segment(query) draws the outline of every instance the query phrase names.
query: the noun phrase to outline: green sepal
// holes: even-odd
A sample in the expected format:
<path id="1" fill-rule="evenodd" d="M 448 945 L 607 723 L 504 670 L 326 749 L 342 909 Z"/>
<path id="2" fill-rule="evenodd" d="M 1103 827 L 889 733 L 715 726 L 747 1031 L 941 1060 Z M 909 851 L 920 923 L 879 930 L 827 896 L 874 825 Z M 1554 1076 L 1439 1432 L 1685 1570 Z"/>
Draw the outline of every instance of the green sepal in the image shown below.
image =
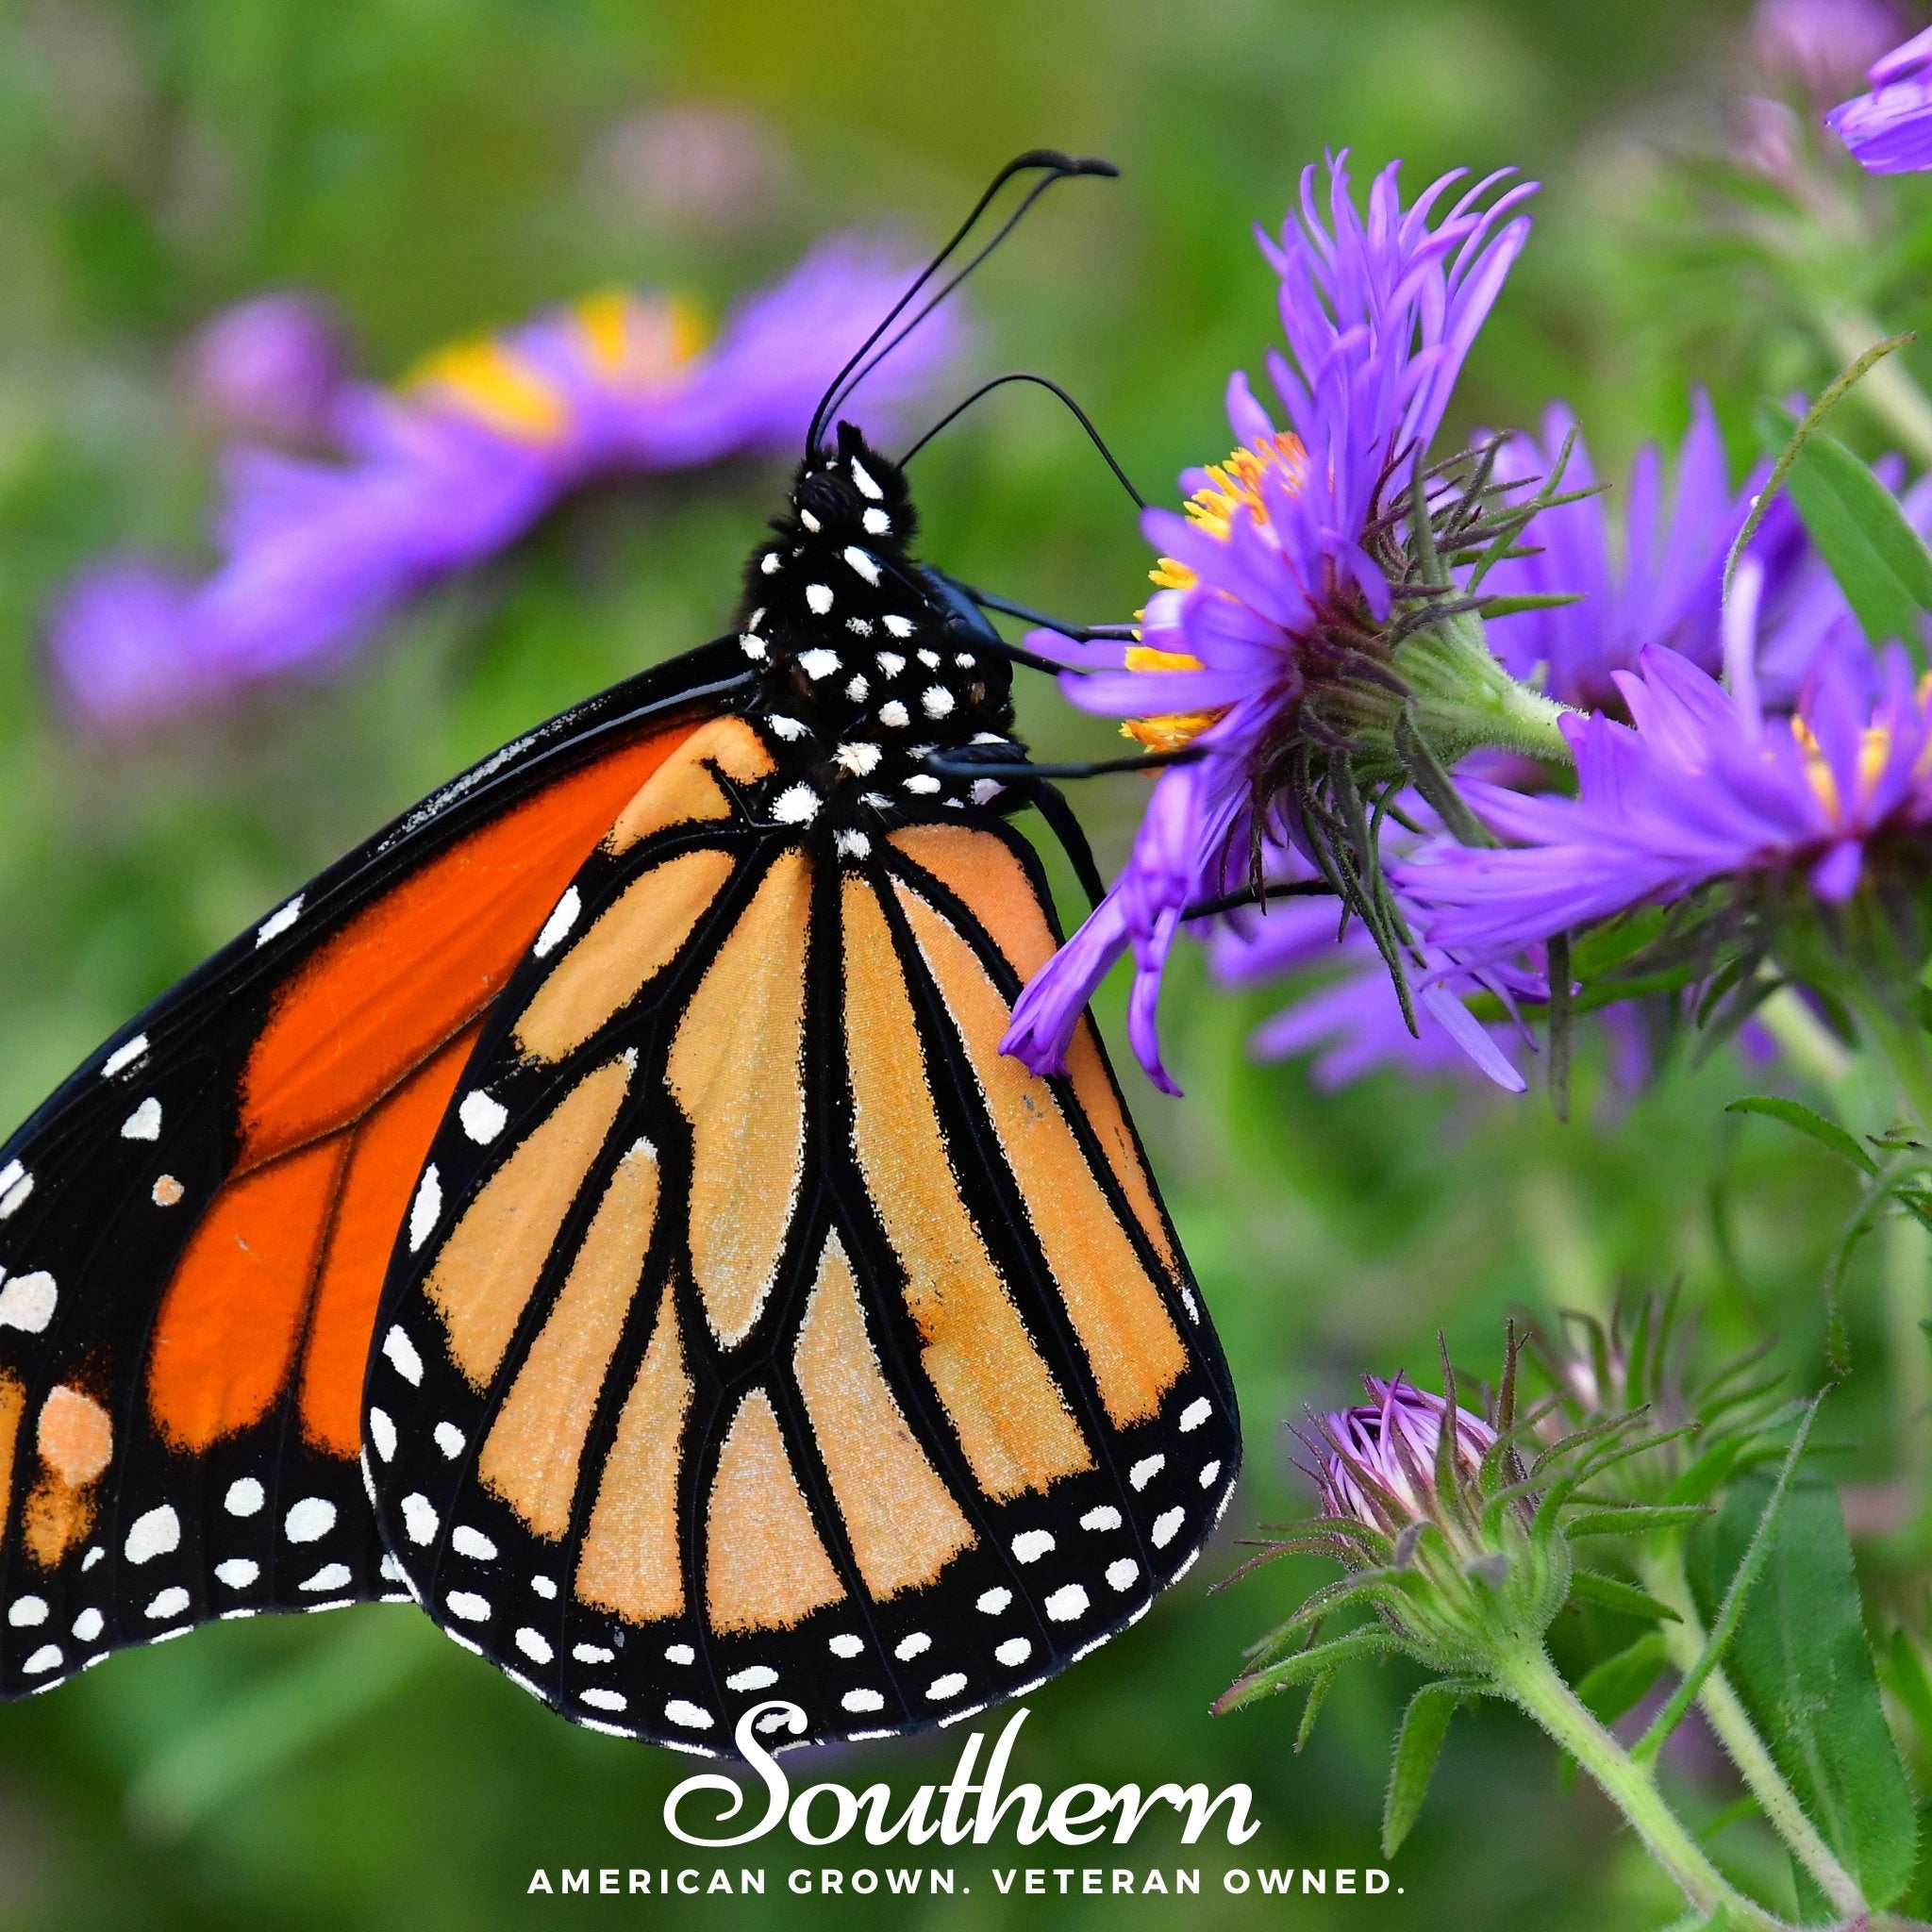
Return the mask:
<path id="1" fill-rule="evenodd" d="M 1392 1857 L 1408 1834 L 1424 1801 L 1436 1763 L 1456 1708 L 1469 1693 L 1469 1687 L 1458 1680 L 1451 1679 L 1426 1685 L 1417 1691 L 1407 1707 L 1394 1742 L 1382 1826 L 1382 1854 Z"/>
<path id="2" fill-rule="evenodd" d="M 1573 1595 L 1621 1614 L 1656 1622 L 1682 1620 L 1678 1612 L 1632 1584 L 1588 1569 L 1573 1568 L 1571 1586 Z"/>

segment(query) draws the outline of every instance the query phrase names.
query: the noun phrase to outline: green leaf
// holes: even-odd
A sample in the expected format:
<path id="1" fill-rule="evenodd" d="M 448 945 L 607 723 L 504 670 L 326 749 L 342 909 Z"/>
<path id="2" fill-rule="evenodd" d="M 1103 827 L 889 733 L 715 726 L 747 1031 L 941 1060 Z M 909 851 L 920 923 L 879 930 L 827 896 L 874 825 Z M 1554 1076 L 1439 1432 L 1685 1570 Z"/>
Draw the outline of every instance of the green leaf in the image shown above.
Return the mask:
<path id="1" fill-rule="evenodd" d="M 1907 521 L 1895 496 L 1859 458 L 1831 436 L 1821 431 L 1811 434 L 1790 469 L 1785 485 L 1792 504 L 1874 645 L 1896 639 L 1906 643 L 1923 669 L 1924 656 L 1918 613 L 1932 608 L 1932 555 Z M 1777 412 L 1787 428 L 1794 425 L 1788 412 Z"/>
<path id="2" fill-rule="evenodd" d="M 1372 1624 L 1338 1639 L 1312 1646 L 1238 1680 L 1217 1699 L 1211 1709 L 1217 1715 L 1226 1714 L 1265 1697 L 1285 1690 L 1356 1658 L 1385 1654 L 1394 1643 L 1390 1631 Z"/>
<path id="3" fill-rule="evenodd" d="M 1661 1634 L 1652 1629 L 1624 1650 L 1592 1668 L 1576 1686 L 1577 1696 L 1599 1720 L 1607 1724 L 1635 1706 L 1647 1692 L 1669 1659 Z"/>
<path id="4" fill-rule="evenodd" d="M 1912 1636 L 1904 1627 L 1895 1631 L 1887 1662 L 1886 1680 L 1901 1707 L 1905 1709 L 1926 1749 L 1932 1750 L 1932 1673 Z"/>
<path id="5" fill-rule="evenodd" d="M 1613 1507 L 1582 1512 L 1564 1524 L 1565 1533 L 1572 1539 L 1607 1534 L 1641 1535 L 1694 1524 L 1709 1512 L 1698 1506 L 1641 1506 Z"/>
<path id="6" fill-rule="evenodd" d="M 1776 1096 L 1745 1096 L 1728 1103 L 1724 1111 L 1735 1113 L 1755 1113 L 1772 1117 L 1817 1141 L 1867 1175 L 1875 1176 L 1879 1170 L 1876 1162 L 1848 1132 L 1795 1101 Z"/>
<path id="7" fill-rule="evenodd" d="M 1334 1672 L 1328 1669 L 1317 1674 L 1309 1684 L 1293 1747 L 1297 1757 L 1303 1752 L 1310 1739 L 1322 1707 L 1333 1681 Z"/>
<path id="8" fill-rule="evenodd" d="M 1382 1829 L 1383 1856 L 1391 1857 L 1408 1834 L 1423 1805 L 1439 1755 L 1454 1713 L 1464 1694 L 1464 1687 L 1453 1681 L 1426 1685 L 1415 1694 L 1407 1709 L 1395 1740 Z"/>
<path id="9" fill-rule="evenodd" d="M 1573 1571 L 1571 1589 L 1573 1595 L 1623 1614 L 1651 1621 L 1681 1621 L 1676 1611 L 1633 1585 L 1600 1573 L 1578 1567 Z"/>
<path id="10" fill-rule="evenodd" d="M 1917 1840 L 1913 1805 L 1883 1710 L 1851 1553 L 1835 1489 L 1807 1477 L 1791 1485 L 1769 1553 L 1724 1657 L 1724 1669 L 1805 1810 L 1875 1907 L 1894 1902 L 1911 1880 Z M 1692 1578 L 1707 1607 L 1726 1591 L 1773 1491 L 1769 1477 L 1757 1473 L 1740 1478 L 1720 1517 L 1692 1544 Z"/>

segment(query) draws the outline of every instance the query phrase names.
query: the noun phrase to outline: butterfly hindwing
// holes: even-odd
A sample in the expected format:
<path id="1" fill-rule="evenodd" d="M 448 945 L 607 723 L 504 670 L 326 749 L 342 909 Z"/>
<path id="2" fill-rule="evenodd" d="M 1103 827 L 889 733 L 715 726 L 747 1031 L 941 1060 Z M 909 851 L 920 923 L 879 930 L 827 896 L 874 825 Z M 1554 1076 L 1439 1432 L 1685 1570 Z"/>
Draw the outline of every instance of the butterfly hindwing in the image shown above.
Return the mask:
<path id="1" fill-rule="evenodd" d="M 1231 1487 L 1240 1449 L 1227 1377 L 1091 1030 L 1065 1079 L 1038 1080 L 996 1051 L 1014 995 L 1055 941 L 1031 850 L 989 812 L 855 841 L 761 816 L 776 786 L 772 746 L 733 720 L 683 745 L 573 884 L 569 938 L 525 959 L 495 1006 L 438 1140 L 385 1295 L 368 1388 L 368 1465 L 384 1529 L 425 1609 L 568 1716 L 691 1748 L 725 1749 L 745 1707 L 782 1697 L 806 1711 L 811 1739 L 900 1731 L 958 1716 L 1028 1688 L 1133 1619 L 1198 1550 Z"/>
<path id="2" fill-rule="evenodd" d="M 567 713 L 456 781 L 306 888 L 121 1031 L 0 1150 L 0 1695 L 39 1690 L 125 1645 L 174 1636 L 212 1616 L 320 1607 L 404 1591 L 384 1553 L 358 1471 L 362 1381 L 376 1299 L 415 1176 L 475 1040 L 476 1019 L 610 819 L 734 666 L 703 651 Z"/>

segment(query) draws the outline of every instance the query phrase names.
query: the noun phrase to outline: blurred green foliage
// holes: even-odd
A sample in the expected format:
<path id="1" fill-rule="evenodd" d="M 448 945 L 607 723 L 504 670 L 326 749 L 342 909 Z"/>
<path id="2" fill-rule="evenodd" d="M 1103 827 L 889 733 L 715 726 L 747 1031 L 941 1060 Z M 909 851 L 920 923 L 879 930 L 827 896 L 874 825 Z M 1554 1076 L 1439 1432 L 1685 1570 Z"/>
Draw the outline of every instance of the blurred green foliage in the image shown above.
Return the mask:
<path id="1" fill-rule="evenodd" d="M 1557 394 L 1574 402 L 1606 466 L 1685 417 L 1684 334 L 1657 297 L 1657 145 L 1715 122 L 1742 8 L 1684 0 L 1555 8 L 1535 0 L 1226 0 L 1198 8 L 1141 0 L 10 0 L 0 25 L 0 1112 L 17 1119 L 112 1026 L 330 858 L 467 760 L 583 693 L 714 634 L 781 478 L 751 466 L 570 506 L 514 560 L 425 605 L 341 675 L 138 754 L 87 748 L 48 713 L 36 675 L 37 616 L 58 581 L 94 551 L 133 541 L 194 553 L 210 455 L 179 398 L 174 361 L 185 332 L 220 303 L 271 284 L 314 286 L 339 303 L 373 372 L 393 375 L 441 340 L 613 280 L 681 285 L 715 308 L 827 226 L 884 219 L 932 235 L 1010 150 L 1045 142 L 1115 158 L 1123 183 L 1062 191 L 975 288 L 980 360 L 1068 379 L 1147 489 L 1225 449 L 1222 384 L 1272 339 L 1271 290 L 1249 225 L 1278 221 L 1302 164 L 1349 144 L 1361 174 L 1400 153 L 1415 186 L 1446 166 L 1516 164 L 1545 181 L 1536 239 L 1471 366 L 1453 427 L 1530 421 Z M 1740 1080 L 1723 1060 L 1624 1098 L 1587 1061 L 1568 1128 L 1544 1100 L 1381 1078 L 1332 1096 L 1244 1057 L 1244 1034 L 1268 1003 L 1214 993 L 1191 960 L 1167 995 L 1185 1102 L 1128 1084 L 1242 1391 L 1251 1474 L 1227 1530 L 1301 1510 L 1281 1420 L 1343 1394 L 1360 1369 L 1430 1368 L 1438 1324 L 1472 1369 L 1492 1368 L 1508 1307 L 1590 1307 L 1679 1274 L 1720 1341 L 1774 1329 L 1795 1379 L 1816 1379 L 1819 1272 L 1850 1183 L 1795 1138 L 1722 1115 Z M 25 1928 L 469 1927 L 640 1917 L 640 1903 L 524 1900 L 533 1866 L 665 1863 L 658 1807 L 687 1761 L 564 1726 L 402 1608 L 213 1628 L 0 1714 L 0 1924 Z M 1246 1779 L 1266 1826 L 1244 1863 L 1370 1864 L 1391 1734 L 1416 1679 L 1403 1667 L 1345 1676 L 1306 1757 L 1292 1756 L 1293 1705 L 1208 1719 L 1248 1638 L 1280 1617 L 1319 1571 L 1291 1562 L 1221 1597 L 1230 1541 L 1134 1631 L 1034 1697 L 1018 1774 L 1045 1783 Z M 1592 1792 L 1559 1789 L 1551 1750 L 1519 1720 L 1462 1719 L 1386 1900 L 1296 1902 L 1293 1924 L 1611 1928 L 1664 1923 L 1673 1899 Z M 920 459 L 928 553 L 962 576 L 1054 608 L 1112 618 L 1137 604 L 1146 561 L 1130 512 L 1068 424 L 1037 398 L 1008 390 Z M 1174 1924 L 1165 1904 L 999 1898 L 984 1853 L 956 1859 L 971 1895 L 875 1908 L 918 1926 Z M 651 114 L 693 104 L 733 118 L 737 176 L 672 192 L 649 167 Z M 1731 348 L 1704 329 L 1724 420 L 1747 425 L 1761 380 L 1817 377 L 1795 331 Z M 854 1907 L 784 1895 L 781 1840 L 766 1900 L 680 1901 L 688 1924 L 834 1924 Z M 1883 1376 L 1869 1371 L 1834 1400 L 1848 1477 L 1887 1475 Z M 952 1763 L 958 1735 L 847 1753 L 819 1774 L 910 1786 Z M 1043 757 L 1108 749 L 1108 728 L 1032 689 L 1022 722 Z M 1106 862 L 1124 852 L 1140 781 L 1107 779 L 1081 800 Z M 1691 1751 L 1673 1770 L 1693 1817 L 1717 1820 L 1735 1794 L 1720 1766 Z M 1747 1821 L 1714 1839 L 1718 1857 L 1781 1885 L 1773 1843 Z M 1283 1907 L 1218 1893 L 1211 1876 L 1191 1924 L 1277 1924 Z M 1853 1338 L 1876 1363 L 1869 1258 L 1851 1287 Z M 1124 1863 L 1195 1861 L 1148 1838 Z"/>

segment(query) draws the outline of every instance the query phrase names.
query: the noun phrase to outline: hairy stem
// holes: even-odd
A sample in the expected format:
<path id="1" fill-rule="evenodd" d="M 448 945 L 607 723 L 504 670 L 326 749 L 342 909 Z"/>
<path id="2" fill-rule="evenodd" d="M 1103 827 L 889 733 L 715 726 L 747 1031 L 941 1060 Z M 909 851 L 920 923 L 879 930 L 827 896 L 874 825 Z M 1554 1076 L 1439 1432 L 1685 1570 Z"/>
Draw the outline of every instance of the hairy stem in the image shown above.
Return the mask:
<path id="1" fill-rule="evenodd" d="M 1497 1655 L 1490 1664 L 1495 1686 L 1537 1722 L 1593 1779 L 1628 1820 L 1657 1864 L 1671 1876 L 1695 1909 L 1707 1917 L 1722 1910 L 1727 1924 L 1743 1932 L 1777 1932 L 1783 1924 L 1727 1882 L 1665 1802 L 1649 1767 L 1639 1765 L 1584 1706 L 1557 1671 L 1540 1642 Z"/>
<path id="2" fill-rule="evenodd" d="M 1805 1814 L 1720 1665 L 1712 1669 L 1699 1690 L 1697 1703 L 1766 1817 L 1840 1914 L 1855 1919 L 1870 1911 L 1855 1878 L 1845 1870 Z M 1681 1674 L 1693 1669 L 1706 1646 L 1707 1637 L 1685 1570 L 1681 1537 L 1654 1540 L 1638 1558 L 1638 1570 L 1645 1590 L 1678 1614 L 1680 1622 L 1660 1625 L 1667 1657 Z"/>
<path id="3" fill-rule="evenodd" d="M 1932 463 L 1932 402 L 1895 356 L 1889 358 L 1866 373 L 1857 392 L 1922 464 Z M 1833 352 L 1849 362 L 1889 333 L 1870 316 L 1855 309 L 1827 308 L 1819 315 L 1819 328 Z"/>

